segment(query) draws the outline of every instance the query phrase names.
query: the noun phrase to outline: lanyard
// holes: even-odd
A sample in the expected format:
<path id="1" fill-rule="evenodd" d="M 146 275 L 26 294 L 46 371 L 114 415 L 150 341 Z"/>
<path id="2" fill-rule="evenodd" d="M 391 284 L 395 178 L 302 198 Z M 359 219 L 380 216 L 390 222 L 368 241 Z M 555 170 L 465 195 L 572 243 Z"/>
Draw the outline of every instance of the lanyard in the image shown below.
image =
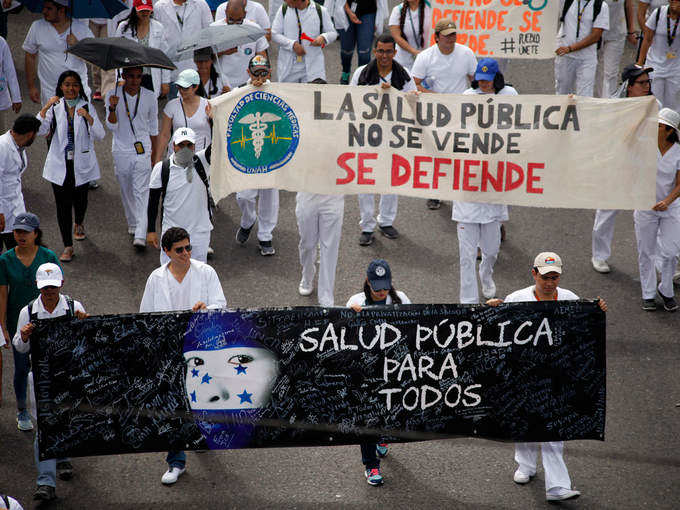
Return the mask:
<path id="1" fill-rule="evenodd" d="M 186 18 L 186 13 L 187 3 L 185 2 L 183 11 L 182 16 L 181 18 L 176 10 L 176 17 L 180 26 L 180 30 L 184 29 L 183 28 L 184 21 Z"/>
<path id="2" fill-rule="evenodd" d="M 671 25 L 669 12 L 667 12 L 667 40 L 669 49 L 673 43 L 675 39 L 678 27 L 678 22 L 680 21 L 680 17 L 676 18 L 673 30 L 671 35 L 671 30 L 670 25 Z M 670 6 L 669 9 L 670 12 Z"/>
<path id="3" fill-rule="evenodd" d="M 302 41 L 301 37 L 302 33 L 302 28 L 298 10 L 299 9 L 295 8 L 296 18 L 297 18 L 298 34 L 298 41 L 301 45 Z"/>
<path id="4" fill-rule="evenodd" d="M 577 28 L 576 35 L 577 41 L 580 34 L 580 29 L 581 21 L 583 14 L 591 0 L 586 0 L 584 5 L 582 9 L 581 8 L 581 0 L 578 0 L 578 5 L 577 9 L 578 13 L 577 20 Z"/>
<path id="5" fill-rule="evenodd" d="M 406 6 L 408 10 L 408 14 L 409 20 L 415 40 L 416 46 L 420 48 L 420 38 L 422 34 L 418 34 L 415 28 L 412 18 L 411 10 L 410 7 Z"/>
<path id="6" fill-rule="evenodd" d="M 137 94 L 134 115 L 131 117 L 129 109 L 125 91 L 123 89 L 123 96 L 127 118 L 128 118 L 133 136 L 137 137 L 135 131 L 132 121 L 135 119 L 138 112 L 138 108 L 141 94 L 141 88 Z"/>

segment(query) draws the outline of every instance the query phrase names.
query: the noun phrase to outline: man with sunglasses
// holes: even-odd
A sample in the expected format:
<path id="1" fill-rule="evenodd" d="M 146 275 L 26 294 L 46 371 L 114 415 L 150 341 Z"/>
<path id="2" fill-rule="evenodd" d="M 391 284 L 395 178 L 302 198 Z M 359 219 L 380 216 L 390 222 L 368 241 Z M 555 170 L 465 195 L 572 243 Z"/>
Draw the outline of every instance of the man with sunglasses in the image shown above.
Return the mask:
<path id="1" fill-rule="evenodd" d="M 162 248 L 169 261 L 153 271 L 148 278 L 140 306 L 140 312 L 164 312 L 186 310 L 197 312 L 202 310 L 226 308 L 226 300 L 217 274 L 212 267 L 202 262 L 192 259 L 192 247 L 189 233 L 184 228 L 172 227 L 164 232 L 161 240 Z M 186 454 L 182 451 L 170 451 L 167 455 L 168 470 L 163 474 L 161 482 L 166 485 L 174 484 L 186 469 Z"/>
<path id="2" fill-rule="evenodd" d="M 578 300 L 579 296 L 568 290 L 558 287 L 563 269 L 562 259 L 554 252 L 542 252 L 535 257 L 531 273 L 536 284 L 509 294 L 504 300 L 496 298 L 488 300 L 486 304 L 492 306 L 497 306 L 502 303 L 571 300 Z M 571 482 L 567 468 L 563 458 L 564 441 L 540 442 L 545 479 L 546 497 L 547 501 L 558 501 L 576 498 L 580 496 L 580 492 L 571 488 Z M 528 483 L 536 473 L 536 458 L 539 447 L 539 443 L 515 443 L 515 460 L 519 466 L 515 472 L 513 478 L 514 482 L 521 485 Z M 606 302 L 598 296 L 600 309 L 605 312 L 608 308 Z"/>
<path id="3" fill-rule="evenodd" d="M 36 272 L 36 285 L 40 292 L 40 296 L 21 309 L 18 320 L 16 332 L 12 341 L 17 352 L 26 353 L 30 351 L 30 338 L 34 328 L 33 322 L 38 319 L 50 319 L 65 316 L 75 317 L 82 320 L 88 316 L 80 302 L 73 300 L 60 292 L 64 282 L 62 270 L 56 263 L 46 263 L 39 266 Z M 37 484 L 37 489 L 34 495 L 34 500 L 49 501 L 56 498 L 56 482 L 57 476 L 62 480 L 70 480 L 73 475 L 73 467 L 68 459 L 50 459 L 39 461 L 38 450 L 38 431 L 36 431 L 34 443 L 35 460 L 38 473 Z M 32 395 L 31 414 L 36 420 L 36 401 L 33 390 L 33 375 L 29 372 L 29 395 Z"/>

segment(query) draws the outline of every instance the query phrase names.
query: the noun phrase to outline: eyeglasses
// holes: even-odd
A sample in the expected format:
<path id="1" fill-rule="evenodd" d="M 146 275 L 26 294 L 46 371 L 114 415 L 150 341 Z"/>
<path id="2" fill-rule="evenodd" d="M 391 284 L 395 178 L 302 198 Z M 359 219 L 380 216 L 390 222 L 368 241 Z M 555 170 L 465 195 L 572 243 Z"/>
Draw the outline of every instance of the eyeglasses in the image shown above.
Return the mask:
<path id="1" fill-rule="evenodd" d="M 259 70 L 251 71 L 252 75 L 256 77 L 266 77 L 269 73 L 269 71 L 264 69 Z"/>
<path id="2" fill-rule="evenodd" d="M 186 87 L 180 86 L 182 85 L 177 85 L 179 90 L 187 91 L 191 89 L 195 85 L 190 85 Z"/>
<path id="3" fill-rule="evenodd" d="M 395 53 L 395 50 L 393 49 L 376 49 L 375 52 L 376 54 L 383 55 L 390 55 Z"/>
<path id="4" fill-rule="evenodd" d="M 178 254 L 182 254 L 185 250 L 187 253 L 192 251 L 192 245 L 190 244 L 187 245 L 178 247 L 174 249 L 175 253 Z"/>

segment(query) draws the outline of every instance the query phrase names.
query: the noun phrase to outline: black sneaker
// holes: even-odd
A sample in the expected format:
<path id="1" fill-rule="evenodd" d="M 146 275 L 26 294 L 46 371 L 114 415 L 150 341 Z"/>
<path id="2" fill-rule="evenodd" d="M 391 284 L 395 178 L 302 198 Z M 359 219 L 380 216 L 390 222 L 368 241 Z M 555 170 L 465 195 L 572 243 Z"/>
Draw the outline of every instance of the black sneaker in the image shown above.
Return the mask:
<path id="1" fill-rule="evenodd" d="M 392 226 L 378 226 L 379 229 L 382 234 L 389 239 L 397 239 L 400 235 L 398 231 Z"/>
<path id="2" fill-rule="evenodd" d="M 666 297 L 659 292 L 658 293 L 658 294 L 661 298 L 663 302 L 664 309 L 669 312 L 673 312 L 677 310 L 678 306 L 676 301 L 674 297 Z"/>
<path id="3" fill-rule="evenodd" d="M 441 206 L 441 202 L 440 200 L 432 199 L 428 199 L 427 202 L 427 207 L 431 210 L 436 210 L 440 208 Z"/>
<path id="4" fill-rule="evenodd" d="M 657 307 L 655 299 L 643 299 L 642 302 L 642 309 L 645 311 L 656 311 Z"/>
<path id="5" fill-rule="evenodd" d="M 73 475 L 73 467 L 69 461 L 61 461 L 63 462 L 58 462 L 56 467 L 57 469 L 57 475 L 59 479 L 66 481 L 72 479 Z"/>
<path id="6" fill-rule="evenodd" d="M 246 243 L 249 238 L 249 237 L 253 227 L 252 224 L 250 228 L 246 228 L 240 227 L 239 228 L 236 234 L 236 242 L 242 245 Z"/>
<path id="7" fill-rule="evenodd" d="M 359 245 L 364 246 L 368 246 L 372 244 L 374 239 L 374 237 L 373 232 L 366 232 L 366 231 L 361 233 L 359 241 Z"/>
<path id="8" fill-rule="evenodd" d="M 100 186 L 98 182 L 99 181 L 94 180 L 89 182 L 89 189 L 94 190 L 98 189 Z"/>
<path id="9" fill-rule="evenodd" d="M 275 254 L 276 253 L 271 241 L 259 241 L 259 245 L 260 253 L 263 256 L 271 256 Z"/>
<path id="10" fill-rule="evenodd" d="M 39 485 L 36 490 L 33 497 L 34 500 L 43 501 L 50 501 L 56 499 L 56 492 L 55 487 L 44 485 Z"/>

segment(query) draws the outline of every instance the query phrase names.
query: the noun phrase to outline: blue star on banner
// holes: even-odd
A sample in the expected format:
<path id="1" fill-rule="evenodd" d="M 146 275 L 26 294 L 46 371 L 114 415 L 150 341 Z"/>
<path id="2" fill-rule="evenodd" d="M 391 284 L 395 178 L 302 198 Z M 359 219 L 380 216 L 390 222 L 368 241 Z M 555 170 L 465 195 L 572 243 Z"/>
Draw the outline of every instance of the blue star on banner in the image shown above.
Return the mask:
<path id="1" fill-rule="evenodd" d="M 194 391 L 190 393 L 191 400 L 192 402 L 196 402 L 197 400 L 196 396 L 196 392 Z"/>
<path id="2" fill-rule="evenodd" d="M 212 378 L 207 372 L 203 377 L 201 381 L 201 384 L 205 383 L 209 384 Z"/>
<path id="3" fill-rule="evenodd" d="M 240 404 L 247 402 L 252 404 L 252 400 L 251 399 L 252 393 L 247 393 L 246 389 L 245 388 L 243 392 L 244 393 L 236 395 L 240 398 Z"/>
<path id="4" fill-rule="evenodd" d="M 244 367 L 244 366 L 240 364 L 236 367 L 233 368 L 236 370 L 236 375 L 242 374 L 247 375 L 246 373 L 247 367 Z"/>
<path id="5" fill-rule="evenodd" d="M 199 375 L 199 370 L 195 368 L 191 370 L 192 376 L 193 377 L 198 377 Z"/>

